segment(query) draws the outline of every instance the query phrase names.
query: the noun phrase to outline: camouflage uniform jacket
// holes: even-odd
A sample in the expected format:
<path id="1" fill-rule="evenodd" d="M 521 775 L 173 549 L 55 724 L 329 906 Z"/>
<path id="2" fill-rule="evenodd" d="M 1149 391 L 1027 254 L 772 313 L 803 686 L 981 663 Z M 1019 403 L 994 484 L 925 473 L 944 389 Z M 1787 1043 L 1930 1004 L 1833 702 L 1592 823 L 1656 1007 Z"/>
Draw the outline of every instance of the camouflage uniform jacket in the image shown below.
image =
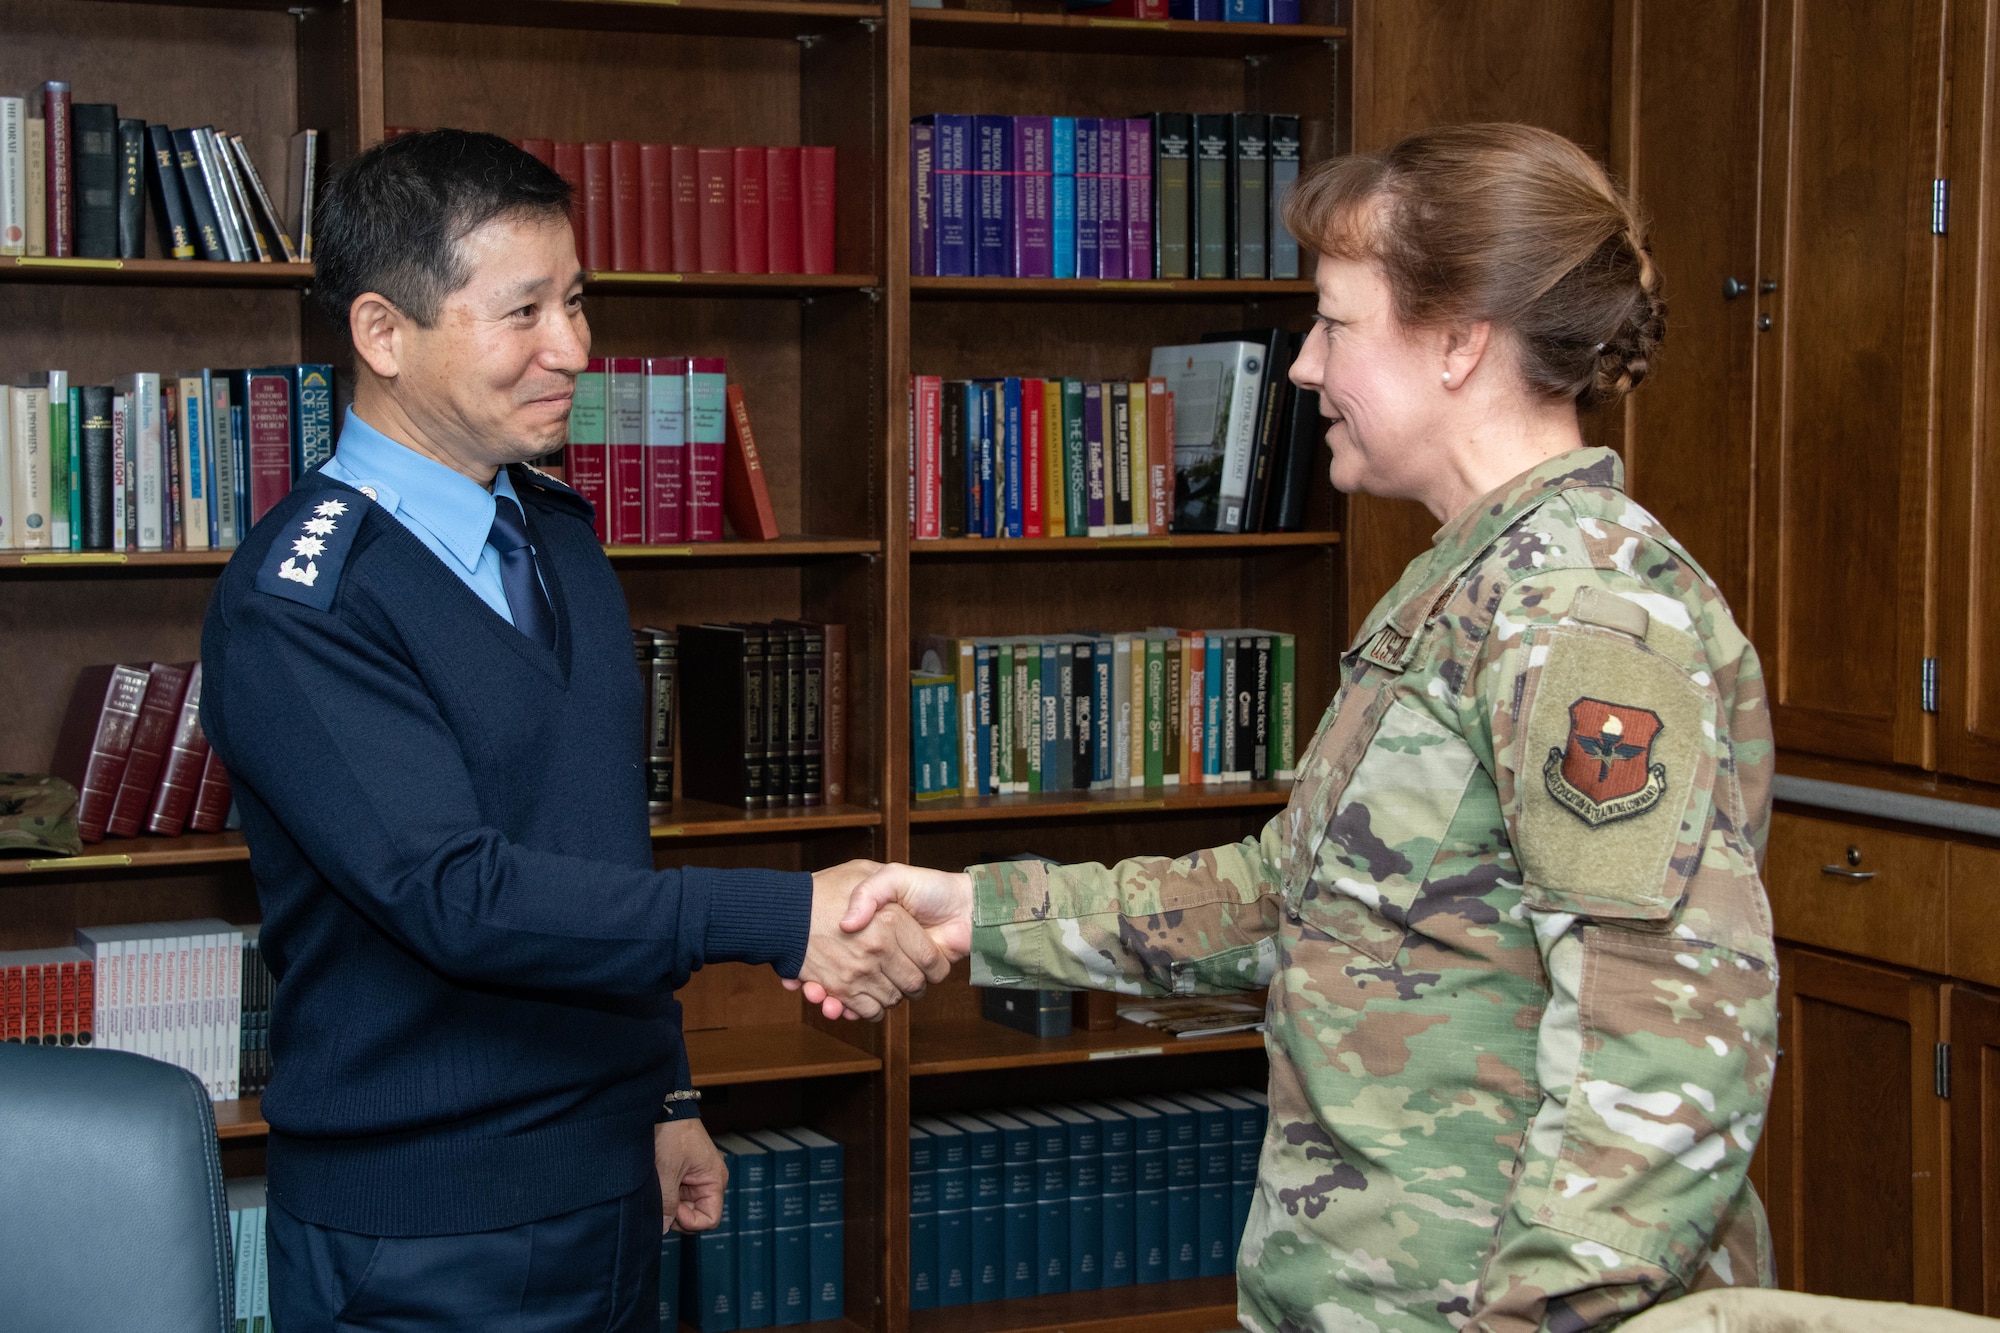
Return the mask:
<path id="1" fill-rule="evenodd" d="M 1607 450 L 1580 450 L 1546 461 L 1452 519 L 1374 612 L 1342 663 L 1342 686 L 1304 757 L 1289 807 L 1252 839 L 1187 855 L 1055 868 L 1013 862 L 975 867 L 974 982 L 1024 980 L 1150 995 L 1269 988 L 1270 1123 L 1238 1267 L 1240 1315 L 1251 1330 L 1587 1329 L 1704 1286 L 1771 1284 L 1768 1229 L 1745 1172 L 1766 1111 L 1774 1053 L 1776 977 L 1768 908 L 1757 871 L 1768 823 L 1773 744 L 1758 660 L 1713 584 L 1655 520 L 1622 492 L 1622 464 Z"/>

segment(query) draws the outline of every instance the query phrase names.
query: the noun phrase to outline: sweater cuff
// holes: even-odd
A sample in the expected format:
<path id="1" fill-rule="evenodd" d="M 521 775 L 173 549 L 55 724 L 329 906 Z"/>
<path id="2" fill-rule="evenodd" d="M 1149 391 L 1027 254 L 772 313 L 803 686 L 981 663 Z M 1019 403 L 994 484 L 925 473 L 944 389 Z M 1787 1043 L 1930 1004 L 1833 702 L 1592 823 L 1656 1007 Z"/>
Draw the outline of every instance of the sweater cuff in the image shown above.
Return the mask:
<path id="1" fill-rule="evenodd" d="M 770 965 L 784 978 L 796 977 L 803 965 L 812 917 L 812 877 L 809 873 L 760 870 L 707 870 L 702 873 L 707 882 L 707 916 L 703 955 L 705 962 L 732 961 Z"/>

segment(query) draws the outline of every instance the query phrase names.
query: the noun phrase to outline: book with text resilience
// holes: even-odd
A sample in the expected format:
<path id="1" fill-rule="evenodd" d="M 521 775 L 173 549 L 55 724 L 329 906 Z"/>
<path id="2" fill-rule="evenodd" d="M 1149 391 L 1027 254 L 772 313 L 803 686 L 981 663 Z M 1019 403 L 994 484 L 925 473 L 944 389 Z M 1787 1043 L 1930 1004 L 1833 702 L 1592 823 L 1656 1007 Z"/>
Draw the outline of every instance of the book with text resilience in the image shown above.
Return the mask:
<path id="1" fill-rule="evenodd" d="M 703 147 L 695 149 L 698 184 L 698 263 L 700 273 L 727 273 L 735 271 L 734 237 L 735 222 L 731 198 L 734 180 L 733 154 L 730 148 Z"/>
<path id="2" fill-rule="evenodd" d="M 118 109 L 109 102 L 74 102 L 70 108 L 70 132 L 74 146 L 70 160 L 70 185 L 76 194 L 72 204 L 76 217 L 76 254 L 85 258 L 118 258 Z"/>
<path id="3" fill-rule="evenodd" d="M 198 661 L 192 667 L 178 719 L 144 826 L 148 834 L 173 838 L 182 832 L 200 781 L 201 773 L 210 747 L 200 725 L 199 710 L 202 669 Z"/>
<path id="4" fill-rule="evenodd" d="M 643 267 L 643 188 L 641 174 L 640 145 L 635 141 L 611 141 L 608 145 L 609 191 L 610 268 L 622 272 L 641 271 Z"/>
<path id="5" fill-rule="evenodd" d="M 1110 438 L 1109 425 L 1109 405 L 1105 384 L 1090 380 L 1083 385 L 1083 423 L 1086 535 L 1094 538 L 1112 535 L 1108 447 Z"/>
<path id="6" fill-rule="evenodd" d="M 1187 113 L 1154 113 L 1149 120 L 1152 144 L 1152 203 L 1154 234 L 1155 276 L 1164 279 L 1186 279 L 1192 277 L 1190 249 L 1191 217 L 1190 209 L 1193 157 L 1193 117 Z"/>
<path id="7" fill-rule="evenodd" d="M 765 189 L 767 205 L 767 268 L 772 274 L 803 273 L 803 237 L 802 152 L 795 146 L 773 146 L 765 149 Z"/>
<path id="8" fill-rule="evenodd" d="M 1152 503 L 1151 491 L 1150 414 L 1147 393 L 1148 381 L 1140 380 L 1127 383 L 1128 422 L 1128 445 L 1131 499 L 1131 532 L 1135 535 L 1149 535 L 1155 531 L 1151 525 Z M 1158 532 L 1165 533 L 1164 526 Z"/>
<path id="9" fill-rule="evenodd" d="M 741 385 L 728 383 L 725 392 L 727 408 L 724 460 L 723 505 L 728 522 L 739 540 L 774 540 L 780 535 L 765 474 L 755 441 Z"/>
<path id="10" fill-rule="evenodd" d="M 50 763 L 50 773 L 71 783 L 79 793 L 76 817 L 80 837 L 87 843 L 102 841 L 129 756 L 129 750 L 149 679 L 144 668 L 120 665 L 103 665 L 84 668 L 73 691 Z"/>
<path id="11" fill-rule="evenodd" d="M 651 544 L 673 544 L 685 539 L 686 421 L 686 391 L 687 357 L 650 357 L 643 360 L 646 393 L 644 441 L 645 477 L 645 541 Z"/>
<path id="12" fill-rule="evenodd" d="M 1231 163 L 1233 151 L 1232 118 L 1225 114 L 1202 114 L 1194 116 L 1194 181 L 1191 243 L 1196 266 L 1194 276 L 1201 279 L 1227 279 L 1234 276 L 1231 226 Z"/>
<path id="13" fill-rule="evenodd" d="M 212 439 L 208 421 L 209 405 L 202 371 L 182 371 L 177 377 L 175 426 L 182 529 L 185 535 L 185 550 L 206 550 L 212 548 L 210 520 L 213 468 L 208 456 Z"/>
<path id="14" fill-rule="evenodd" d="M 294 453 L 292 471 L 294 482 L 317 469 L 332 456 L 335 440 L 333 425 L 334 394 L 333 367 L 325 363 L 302 363 L 291 367 Z"/>
<path id="15" fill-rule="evenodd" d="M 32 94 L 23 100 L 26 104 L 23 141 L 25 185 L 24 203 L 25 229 L 24 254 L 31 256 L 47 255 L 46 237 L 47 217 L 46 195 L 47 179 L 47 128 L 41 98 Z"/>
<path id="16" fill-rule="evenodd" d="M 71 92 L 68 82 L 50 81 L 42 85 L 42 107 L 46 128 L 46 253 L 53 258 L 74 255 Z"/>
<path id="17" fill-rule="evenodd" d="M 1298 704 L 1296 674 L 1296 639 L 1292 633 L 1274 634 L 1272 678 L 1272 708 L 1273 726 L 1271 767 L 1273 780 L 1290 782 L 1296 778 L 1296 731 L 1298 716 Z"/>
<path id="18" fill-rule="evenodd" d="M 614 259 L 612 229 L 614 203 L 609 142 L 584 142 L 581 147 L 581 205 L 582 231 L 580 235 L 583 266 L 592 273 L 612 269 Z"/>
<path id="19" fill-rule="evenodd" d="M 18 256 L 25 253 L 26 236 L 25 199 L 26 194 L 25 101 L 18 97 L 0 97 L 0 255 Z"/>
<path id="20" fill-rule="evenodd" d="M 193 807 L 190 811 L 187 828 L 197 833 L 221 832 L 226 826 L 232 803 L 232 793 L 226 769 L 212 747 L 204 764 Z"/>
<path id="21" fill-rule="evenodd" d="M 171 130 L 175 159 L 199 257 L 206 261 L 226 261 L 235 257 L 219 217 L 215 200 L 204 172 L 198 145 L 198 131 L 192 128 Z"/>
<path id="22" fill-rule="evenodd" d="M 764 273 L 769 271 L 769 215 L 767 191 L 767 156 L 765 148 L 759 146 L 732 148 L 732 159 L 733 265 L 736 273 Z"/>
<path id="23" fill-rule="evenodd" d="M 584 215 L 583 143 L 571 141 L 555 141 L 552 145 L 552 168 L 570 187 L 568 210 L 578 262 L 583 263 L 586 250 L 586 229 Z"/>
<path id="24" fill-rule="evenodd" d="M 86 385 L 77 389 L 81 410 L 79 427 L 82 469 L 80 475 L 81 508 L 78 514 L 81 524 L 81 550 L 108 551 L 113 549 L 114 464 L 111 413 L 112 388 L 108 385 Z"/>
<path id="25" fill-rule="evenodd" d="M 738 1327 L 742 1329 L 769 1327 L 773 1323 L 772 1260 L 772 1234 L 774 1219 L 774 1182 L 772 1178 L 772 1155 L 764 1146 L 739 1133 L 717 1135 L 716 1146 L 725 1151 L 737 1196 L 735 1224 Z"/>
<path id="26" fill-rule="evenodd" d="M 1313 478 L 1325 469 L 1325 422 L 1320 413 L 1318 394 L 1289 385 L 1281 423 L 1272 493 L 1266 505 L 1266 531 L 1300 531 L 1305 528 Z M 1295 361 L 1307 335 L 1293 333 L 1287 351 L 1291 360 Z"/>
<path id="27" fill-rule="evenodd" d="M 1268 277 L 1268 114 L 1234 113 L 1230 173 L 1231 234 L 1235 242 L 1233 277 L 1241 279 L 1262 279 Z"/>
<path id="28" fill-rule="evenodd" d="M 702 170 L 700 154 L 693 144 L 667 144 L 666 167 L 674 192 L 674 261 L 671 272 L 700 272 L 702 268 Z"/>
<path id="29" fill-rule="evenodd" d="M 605 385 L 607 534 L 605 540 L 612 545 L 642 544 L 645 539 L 645 481 L 646 381 L 643 358 L 632 357 L 607 358 Z"/>
<path id="30" fill-rule="evenodd" d="M 146 191 L 146 126 L 144 120 L 125 118 L 116 121 L 117 186 L 116 207 L 117 254 L 122 258 L 143 258 L 145 254 L 144 218 Z"/>
<path id="31" fill-rule="evenodd" d="M 587 362 L 587 368 L 575 377 L 565 448 L 568 485 L 593 508 L 593 531 L 599 544 L 609 543 L 611 500 L 609 488 L 608 421 L 608 359 L 594 356 Z"/>
<path id="32" fill-rule="evenodd" d="M 98 1043 L 93 1002 L 83 984 L 95 987 L 94 963 L 86 951 L 70 945 L 52 948 L 0 952 L 0 1040 L 16 1044 L 51 1046 L 89 1046 Z"/>
<path id="33" fill-rule="evenodd" d="M 1277 455 L 1284 418 L 1284 407 L 1294 341 L 1291 332 L 1278 328 L 1203 333 L 1201 341 L 1216 343 L 1245 342 L 1259 345 L 1264 372 L 1254 408 L 1254 430 L 1250 451 L 1242 531 L 1266 531 L 1270 526 L 1262 520 L 1277 465 Z"/>
<path id="34" fill-rule="evenodd" d="M 296 448 L 293 438 L 292 372 L 288 367 L 274 366 L 243 371 L 242 386 L 245 398 L 247 438 L 249 520 L 252 527 L 289 492 L 293 479 L 293 460 Z"/>
<path id="35" fill-rule="evenodd" d="M 109 836 L 132 837 L 140 833 L 178 723 L 191 675 L 192 663 L 171 664 L 154 662 L 147 667 L 147 683 L 128 747 L 127 759 L 105 826 Z"/>
<path id="36" fill-rule="evenodd" d="M 1129 382 L 1113 381 L 1104 384 L 1107 446 L 1107 520 L 1110 536 L 1132 535 L 1133 502 L 1130 400 Z"/>
<path id="37" fill-rule="evenodd" d="M 823 625 L 825 644 L 825 668 L 823 680 L 824 711 L 822 721 L 824 739 L 822 760 L 821 803 L 830 806 L 844 804 L 847 794 L 848 756 L 848 673 L 849 651 L 847 625 L 829 621 Z"/>
<path id="38" fill-rule="evenodd" d="M 937 271 L 937 238 L 935 222 L 936 188 L 934 173 L 936 162 L 936 126 L 931 118 L 918 118 L 909 125 L 909 268 L 912 276 L 935 276 Z"/>
<path id="39" fill-rule="evenodd" d="M 1174 398 L 1174 529 L 1178 531 L 1242 532 L 1252 449 L 1265 371 L 1263 352 L 1256 343 L 1236 341 L 1153 348 L 1149 376 L 1164 379 Z"/>
<path id="40" fill-rule="evenodd" d="M 666 144 L 647 143 L 639 145 L 639 197 L 640 267 L 642 271 L 661 273 L 674 271 L 673 252 L 673 183 L 670 148 Z"/>
<path id="41" fill-rule="evenodd" d="M 762 804 L 763 725 L 762 660 L 754 664 L 759 678 L 753 693 L 746 642 L 750 633 L 744 626 L 705 624 L 678 626 L 681 697 L 696 702 L 681 719 L 681 787 L 686 796 L 741 808 L 756 808 Z M 753 762 L 759 770 L 754 789 L 751 782 Z"/>
<path id="42" fill-rule="evenodd" d="M 295 249 L 302 263 L 314 260 L 313 221 L 317 198 L 317 180 L 319 161 L 319 130 L 305 129 L 292 135 L 288 145 L 285 210 L 285 220 L 295 239 Z M 553 165 L 552 151 L 543 159 Z"/>
<path id="43" fill-rule="evenodd" d="M 1125 166 L 1126 120 L 1117 118 L 1103 118 L 1098 121 L 1098 235 L 1100 276 L 1107 281 L 1129 277 L 1127 258 Z"/>
<path id="44" fill-rule="evenodd" d="M 1076 117 L 1059 116 L 1051 118 L 1050 156 L 1051 188 L 1050 204 L 1052 277 L 1061 279 L 1076 278 L 1077 193 L 1076 188 Z"/>
<path id="45" fill-rule="evenodd" d="M 115 391 L 127 400 L 127 430 L 133 466 L 128 472 L 128 488 L 134 499 L 135 522 L 130 527 L 132 545 L 140 551 L 158 551 L 164 549 L 164 511 L 163 507 L 165 467 L 160 378 L 157 373 L 143 372 L 118 377 L 114 382 Z"/>
<path id="46" fill-rule="evenodd" d="M 1125 215 L 1125 247 L 1128 278 L 1148 281 L 1155 277 L 1155 262 L 1152 122 L 1147 116 L 1124 120 L 1123 206 Z"/>
<path id="47" fill-rule="evenodd" d="M 1076 207 L 1074 277 L 1095 279 L 1103 276 L 1100 260 L 1099 231 L 1101 210 L 1100 183 L 1101 119 L 1092 117 L 1078 117 L 1075 122 L 1076 180 Z"/>
<path id="48" fill-rule="evenodd" d="M 839 1317 L 844 1307 L 843 1247 L 844 1233 L 844 1150 L 841 1144 L 808 1127 L 794 1127 L 782 1133 L 807 1149 L 808 1207 L 811 1294 L 810 1319 L 815 1322 Z"/>
<path id="49" fill-rule="evenodd" d="M 1011 189 L 1010 206 L 1013 218 L 1011 266 L 1013 276 L 1025 278 L 1049 278 L 1054 276 L 1053 191 L 1051 168 L 1051 117 L 1025 115 L 1013 117 L 1009 184 Z"/>
<path id="50" fill-rule="evenodd" d="M 1068 1158 L 1069 1135 L 1067 1125 L 1044 1109 L 1020 1108 L 1009 1113 L 1030 1127 L 1035 1151 L 1036 1246 L 1035 1295 L 1060 1294 L 1070 1290 L 1070 1198 L 1069 1177 L 1073 1165 Z"/>
<path id="51" fill-rule="evenodd" d="M 645 626 L 633 633 L 646 702 L 645 780 L 649 812 L 662 813 L 671 807 L 673 797 L 675 724 L 677 713 L 678 637 L 674 632 Z"/>
<path id="52" fill-rule="evenodd" d="M 1292 280 L 1300 277 L 1300 255 L 1298 243 L 1284 223 L 1283 214 L 1286 198 L 1301 169 L 1301 119 L 1298 115 L 1274 114 L 1269 117 L 1269 216 L 1268 260 L 1269 276 L 1276 280 Z M 1279 0 L 1272 0 L 1274 10 Z"/>
<path id="53" fill-rule="evenodd" d="M 908 1165 L 910 1220 L 909 1297 L 911 1310 L 934 1309 L 938 1304 L 937 1179 L 935 1142 L 928 1130 L 913 1121 L 909 1127 L 909 1150 Z"/>
<path id="54" fill-rule="evenodd" d="M 726 444 L 726 361 L 722 358 L 690 357 L 687 382 L 686 436 L 687 440 L 686 536 L 689 541 L 720 541 L 723 536 L 724 459 Z"/>
<path id="55" fill-rule="evenodd" d="M 1014 117 L 997 115 L 975 115 L 973 119 L 974 193 L 973 275 L 983 277 L 1014 277 L 1013 256 L 1016 221 L 1010 186 Z"/>
<path id="56" fill-rule="evenodd" d="M 958 277 L 974 276 L 974 153 L 973 118 L 968 115 L 940 113 L 918 118 L 914 123 L 931 127 L 934 139 L 933 196 L 932 212 L 936 229 L 933 271 L 937 276 Z"/>
<path id="57" fill-rule="evenodd" d="M 1126 1117 L 1131 1133 L 1133 1190 L 1133 1275 L 1135 1284 L 1147 1284 L 1166 1280 L 1168 1247 L 1166 1190 L 1168 1181 L 1166 1157 L 1168 1121 L 1157 1109 L 1130 1098 L 1110 1099 L 1104 1104 Z"/>
<path id="58" fill-rule="evenodd" d="M 737 1328 L 736 1227 L 740 1181 L 726 1152 L 725 1160 L 732 1168 L 724 1193 L 721 1217 L 715 1228 L 694 1234 L 691 1243 L 684 1246 L 682 1279 L 683 1305 L 698 1333 L 730 1333 Z"/>
<path id="59" fill-rule="evenodd" d="M 239 177 L 247 193 L 247 201 L 254 211 L 260 213 L 270 226 L 269 243 L 273 249 L 272 259 L 300 263 L 300 255 L 290 233 L 289 224 L 285 221 L 248 152 L 247 146 L 240 135 L 229 135 L 227 140 Z"/>
<path id="60" fill-rule="evenodd" d="M 145 127 L 146 149 L 145 165 L 147 189 L 150 195 L 160 253 L 163 258 L 190 259 L 197 257 L 196 235 L 183 185 L 171 129 L 166 125 L 150 124 Z"/>
<path id="61" fill-rule="evenodd" d="M 831 274 L 835 271 L 837 202 L 836 149 L 830 146 L 803 146 L 800 150 L 801 252 L 804 274 Z"/>

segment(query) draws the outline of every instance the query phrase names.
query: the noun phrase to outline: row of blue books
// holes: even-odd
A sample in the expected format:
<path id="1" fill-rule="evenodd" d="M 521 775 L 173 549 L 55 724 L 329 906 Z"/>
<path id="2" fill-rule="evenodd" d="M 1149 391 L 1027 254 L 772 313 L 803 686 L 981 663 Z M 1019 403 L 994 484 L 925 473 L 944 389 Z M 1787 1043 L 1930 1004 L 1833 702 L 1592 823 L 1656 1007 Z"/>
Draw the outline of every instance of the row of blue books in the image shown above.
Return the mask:
<path id="1" fill-rule="evenodd" d="M 1268 1110 L 1263 1090 L 1237 1088 L 923 1117 L 913 1120 L 910 1133 L 911 1309 L 928 1309 L 1047 1294 L 1101 1289 L 1231 1273 L 1248 1215 Z"/>
<path id="2" fill-rule="evenodd" d="M 702 1333 L 793 1325 L 840 1318 L 844 1305 L 844 1150 L 841 1144 L 807 1127 L 718 1135 L 715 1141 L 727 1159 L 729 1177 L 719 1226 L 683 1239 L 673 1232 L 663 1238 L 660 1290 L 660 1329 L 672 1333 L 683 1318 Z"/>

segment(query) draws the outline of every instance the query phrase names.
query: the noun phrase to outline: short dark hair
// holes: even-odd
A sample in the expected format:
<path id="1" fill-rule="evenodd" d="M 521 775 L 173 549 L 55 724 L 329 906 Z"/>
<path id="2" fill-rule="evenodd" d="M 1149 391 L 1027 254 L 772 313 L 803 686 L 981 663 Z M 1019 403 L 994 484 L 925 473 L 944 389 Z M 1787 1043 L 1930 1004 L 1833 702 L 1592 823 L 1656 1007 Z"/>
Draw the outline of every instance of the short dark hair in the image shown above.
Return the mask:
<path id="1" fill-rule="evenodd" d="M 465 236 L 493 219 L 514 215 L 553 221 L 567 217 L 571 188 L 554 170 L 508 141 L 492 134 L 452 128 L 403 134 L 370 148 L 327 180 L 315 212 L 315 296 L 341 333 L 348 333 L 352 302 L 364 292 L 377 291 L 424 328 L 433 325 L 446 298 L 469 280 L 458 244 Z"/>

